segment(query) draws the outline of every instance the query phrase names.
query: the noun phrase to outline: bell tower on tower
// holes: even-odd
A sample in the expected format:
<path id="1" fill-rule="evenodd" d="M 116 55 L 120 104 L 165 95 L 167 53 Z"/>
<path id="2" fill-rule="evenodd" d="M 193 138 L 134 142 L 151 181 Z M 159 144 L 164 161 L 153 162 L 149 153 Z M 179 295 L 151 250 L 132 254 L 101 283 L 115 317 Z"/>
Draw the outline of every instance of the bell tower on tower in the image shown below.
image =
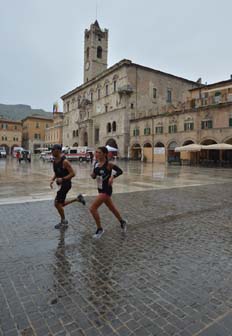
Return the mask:
<path id="1" fill-rule="evenodd" d="M 90 29 L 85 29 L 84 46 L 84 83 L 90 80 L 102 72 L 107 69 L 108 47 L 108 30 L 106 29 L 102 30 L 99 25 L 97 19 L 92 25 L 91 23 Z"/>

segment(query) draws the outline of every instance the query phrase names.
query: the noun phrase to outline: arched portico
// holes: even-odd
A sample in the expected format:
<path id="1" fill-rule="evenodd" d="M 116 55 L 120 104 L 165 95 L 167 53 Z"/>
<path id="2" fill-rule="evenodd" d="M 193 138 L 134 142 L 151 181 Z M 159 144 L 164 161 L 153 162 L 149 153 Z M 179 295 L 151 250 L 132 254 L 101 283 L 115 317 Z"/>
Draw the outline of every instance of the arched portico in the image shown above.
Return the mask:
<path id="1" fill-rule="evenodd" d="M 193 165 L 197 164 L 197 163 L 199 160 L 199 152 L 185 151 L 181 152 L 180 153 L 180 159 L 182 164 Z M 183 142 L 182 146 L 187 146 L 195 143 L 192 139 L 188 139 Z"/>
<path id="2" fill-rule="evenodd" d="M 156 144 L 155 142 L 154 149 L 154 163 L 165 163 L 165 145 L 161 142 L 157 142 Z"/>
<path id="3" fill-rule="evenodd" d="M 203 163 L 210 166 L 210 165 L 214 165 L 218 163 L 220 160 L 220 151 L 218 150 L 212 150 L 202 149 L 200 153 L 200 163 Z M 207 138 L 201 141 L 201 145 L 210 145 L 215 144 L 218 142 L 214 139 L 210 138 Z"/>
<path id="4" fill-rule="evenodd" d="M 139 143 L 136 143 L 132 145 L 131 150 L 130 156 L 132 160 L 141 160 L 142 152 L 141 147 Z"/>
<path id="5" fill-rule="evenodd" d="M 167 156 L 168 163 L 180 163 L 180 154 L 179 152 L 175 152 L 175 148 L 179 146 L 178 145 L 176 141 L 175 140 L 171 141 L 168 145 Z"/>
<path id="6" fill-rule="evenodd" d="M 118 146 L 116 140 L 112 138 L 111 138 L 106 141 L 106 145 L 107 145 L 114 148 L 118 148 Z"/>
<path id="7" fill-rule="evenodd" d="M 225 161 L 225 166 L 232 165 L 232 150 L 225 150 L 223 151 L 222 152 L 222 160 Z M 225 143 L 232 145 L 232 137 L 228 138 L 227 138 L 222 142 Z"/>
<path id="8" fill-rule="evenodd" d="M 152 144 L 148 141 L 146 141 L 143 145 L 143 160 L 148 162 L 152 162 Z"/>

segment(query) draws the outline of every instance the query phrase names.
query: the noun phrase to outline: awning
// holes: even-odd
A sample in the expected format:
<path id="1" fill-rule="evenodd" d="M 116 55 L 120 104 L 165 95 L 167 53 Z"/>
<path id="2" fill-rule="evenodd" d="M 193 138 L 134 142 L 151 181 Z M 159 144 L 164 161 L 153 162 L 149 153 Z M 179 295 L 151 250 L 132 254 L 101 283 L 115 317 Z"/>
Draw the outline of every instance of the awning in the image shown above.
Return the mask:
<path id="1" fill-rule="evenodd" d="M 177 147 L 175 148 L 175 152 L 183 152 L 188 151 L 193 152 L 197 152 L 201 150 L 203 146 L 198 144 L 189 144 L 189 145 Z"/>
<path id="2" fill-rule="evenodd" d="M 232 150 L 232 145 L 224 143 L 217 143 L 219 144 L 203 145 L 202 144 L 202 149 L 211 150 Z"/>

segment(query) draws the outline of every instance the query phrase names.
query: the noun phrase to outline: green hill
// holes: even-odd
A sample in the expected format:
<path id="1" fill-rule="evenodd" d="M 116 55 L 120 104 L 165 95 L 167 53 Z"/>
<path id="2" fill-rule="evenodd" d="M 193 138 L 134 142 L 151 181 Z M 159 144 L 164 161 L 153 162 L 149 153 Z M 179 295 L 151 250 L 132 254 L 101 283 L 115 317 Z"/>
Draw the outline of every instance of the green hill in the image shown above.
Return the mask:
<path id="1" fill-rule="evenodd" d="M 42 109 L 32 109 L 31 106 L 22 104 L 12 105 L 0 104 L 0 118 L 4 118 L 10 120 L 21 120 L 29 116 L 35 115 L 39 115 L 52 118 L 52 114 L 51 112 L 47 112 Z"/>

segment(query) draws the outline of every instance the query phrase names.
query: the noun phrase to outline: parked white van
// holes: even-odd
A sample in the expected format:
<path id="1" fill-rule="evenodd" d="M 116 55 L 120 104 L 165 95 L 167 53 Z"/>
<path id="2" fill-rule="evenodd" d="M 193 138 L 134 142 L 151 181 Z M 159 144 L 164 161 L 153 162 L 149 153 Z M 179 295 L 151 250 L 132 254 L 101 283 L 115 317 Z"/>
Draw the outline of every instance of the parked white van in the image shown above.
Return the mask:
<path id="1" fill-rule="evenodd" d="M 0 158 L 6 158 L 6 154 L 7 156 L 6 151 L 5 147 L 0 147 Z"/>

